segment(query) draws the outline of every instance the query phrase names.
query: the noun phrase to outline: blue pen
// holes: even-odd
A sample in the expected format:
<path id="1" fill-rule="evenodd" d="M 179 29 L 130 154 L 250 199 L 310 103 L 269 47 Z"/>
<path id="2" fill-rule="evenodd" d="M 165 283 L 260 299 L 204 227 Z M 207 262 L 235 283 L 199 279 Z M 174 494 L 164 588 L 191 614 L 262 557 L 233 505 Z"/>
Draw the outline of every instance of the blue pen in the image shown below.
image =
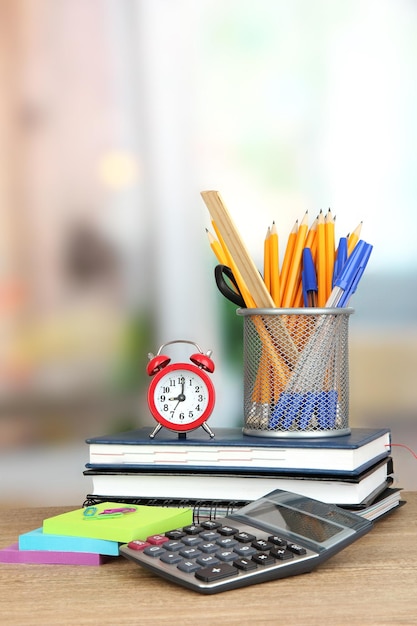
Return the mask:
<path id="1" fill-rule="evenodd" d="M 313 392 L 306 392 L 304 395 L 304 399 L 302 408 L 299 420 L 299 428 L 303 430 L 306 429 L 312 417 L 313 417 L 317 394 Z"/>
<path id="2" fill-rule="evenodd" d="M 337 253 L 334 266 L 332 287 L 334 287 L 337 279 L 340 275 L 346 263 L 348 256 L 347 252 L 348 248 L 347 243 L 347 237 L 341 237 L 338 244 Z"/>
<path id="3" fill-rule="evenodd" d="M 348 289 L 344 291 L 343 295 L 339 302 L 338 306 L 343 307 L 347 306 L 348 302 L 350 298 L 355 292 L 358 284 L 362 276 L 367 264 L 373 248 L 373 246 L 369 244 L 365 244 L 365 247 L 362 255 L 361 256 L 360 263 L 355 275 Z"/>
<path id="4" fill-rule="evenodd" d="M 335 285 L 327 302 L 325 307 L 340 307 L 345 306 L 349 298 L 356 289 L 359 280 L 362 275 L 372 250 L 372 246 L 364 241 L 360 240 L 347 260 L 340 274 L 336 280 Z"/>
<path id="5" fill-rule="evenodd" d="M 292 392 L 288 394 L 288 401 L 285 415 L 284 415 L 282 424 L 283 428 L 288 429 L 293 425 L 295 425 L 298 416 L 303 402 L 303 393 Z"/>
<path id="6" fill-rule="evenodd" d="M 317 303 L 317 282 L 315 266 L 310 248 L 304 248 L 302 255 L 303 266 L 302 275 L 302 285 L 304 305 L 307 307 L 315 307 Z"/>

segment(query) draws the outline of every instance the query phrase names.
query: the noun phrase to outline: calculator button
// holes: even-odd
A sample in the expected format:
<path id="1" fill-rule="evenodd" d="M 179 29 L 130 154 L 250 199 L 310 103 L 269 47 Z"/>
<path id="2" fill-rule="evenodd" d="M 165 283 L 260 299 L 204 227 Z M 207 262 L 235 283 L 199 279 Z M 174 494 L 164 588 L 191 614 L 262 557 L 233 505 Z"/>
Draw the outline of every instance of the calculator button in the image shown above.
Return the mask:
<path id="1" fill-rule="evenodd" d="M 268 541 L 273 544 L 281 547 L 285 547 L 287 543 L 285 540 L 280 537 L 275 535 L 272 535 L 268 537 Z"/>
<path id="2" fill-rule="evenodd" d="M 184 545 L 181 541 L 169 540 L 163 544 L 162 545 L 163 548 L 168 551 L 173 552 L 179 551 L 180 549 L 184 547 Z"/>
<path id="3" fill-rule="evenodd" d="M 161 561 L 165 563 L 177 563 L 183 560 L 181 556 L 177 553 L 169 552 L 165 552 L 160 558 Z"/>
<path id="4" fill-rule="evenodd" d="M 164 549 L 159 546 L 151 546 L 149 547 L 144 549 L 143 552 L 145 554 L 152 557 L 159 557 L 166 552 Z"/>
<path id="5" fill-rule="evenodd" d="M 182 530 L 178 529 L 173 529 L 175 530 L 167 531 L 165 534 L 166 537 L 173 540 L 177 540 L 180 539 L 185 536 L 185 534 Z"/>
<path id="6" fill-rule="evenodd" d="M 231 537 L 224 537 L 222 538 L 217 540 L 216 542 L 218 546 L 229 549 L 235 546 L 238 542 L 234 539 Z"/>
<path id="7" fill-rule="evenodd" d="M 253 560 L 244 558 L 241 558 L 234 561 L 233 565 L 240 569 L 245 571 L 249 571 L 257 568 L 257 565 Z"/>
<path id="8" fill-rule="evenodd" d="M 217 557 L 222 561 L 232 561 L 236 558 L 236 553 L 232 551 L 228 550 L 222 550 L 224 551 L 220 551 L 216 552 L 216 557 Z"/>
<path id="9" fill-rule="evenodd" d="M 271 553 L 274 558 L 280 560 L 288 560 L 294 558 L 294 554 L 284 548 L 278 548 L 278 547 L 271 550 Z"/>
<path id="10" fill-rule="evenodd" d="M 188 573 L 194 572 L 199 569 L 200 569 L 200 567 L 195 561 L 189 560 L 184 560 L 177 565 L 177 568 L 182 571 Z"/>
<path id="11" fill-rule="evenodd" d="M 139 551 L 144 550 L 144 548 L 151 546 L 148 542 L 140 540 L 133 540 L 128 543 L 128 548 Z"/>
<path id="12" fill-rule="evenodd" d="M 185 548 L 181 550 L 180 550 L 179 554 L 185 558 L 187 559 L 191 559 L 201 555 L 201 551 L 196 549 L 197 548 Z"/>
<path id="13" fill-rule="evenodd" d="M 233 548 L 234 552 L 240 556 L 248 557 L 253 555 L 257 553 L 257 550 L 251 546 L 247 544 L 243 544 L 245 545 L 238 545 Z"/>
<path id="14" fill-rule="evenodd" d="M 205 531 L 200 533 L 199 535 L 203 540 L 212 542 L 213 541 L 214 541 L 220 537 L 219 533 L 209 530 L 211 531 Z"/>
<path id="15" fill-rule="evenodd" d="M 273 544 L 268 542 L 264 540 L 257 540 L 252 543 L 252 546 L 258 550 L 262 551 L 266 551 L 270 550 L 273 546 Z"/>
<path id="16" fill-rule="evenodd" d="M 198 546 L 200 550 L 206 553 L 213 553 L 217 551 L 219 547 L 216 543 L 210 542 L 206 542 L 208 543 L 202 543 Z"/>
<path id="17" fill-rule="evenodd" d="M 214 565 L 218 563 L 219 563 L 219 559 L 211 555 L 202 555 L 196 559 L 196 561 L 199 565 L 204 566 Z"/>
<path id="18" fill-rule="evenodd" d="M 151 544 L 156 545 L 160 545 L 168 541 L 168 537 L 164 536 L 166 535 L 155 534 L 147 538 L 147 541 Z"/>
<path id="19" fill-rule="evenodd" d="M 183 531 L 188 535 L 196 535 L 204 529 L 201 526 L 201 525 L 192 524 L 184 527 L 183 526 Z"/>
<path id="20" fill-rule="evenodd" d="M 218 532 L 222 535 L 226 536 L 230 536 L 233 535 L 238 532 L 237 529 L 226 525 L 225 525 L 218 528 Z"/>
<path id="21" fill-rule="evenodd" d="M 303 555 L 306 554 L 306 549 L 299 545 L 294 543 L 288 543 L 287 545 L 287 549 L 295 554 L 299 555 Z"/>
<path id="22" fill-rule="evenodd" d="M 198 544 L 202 542 L 203 540 L 197 535 L 189 535 L 191 536 L 186 536 L 182 538 L 182 543 L 188 546 L 193 546 Z"/>
<path id="23" fill-rule="evenodd" d="M 228 563 L 223 562 L 209 567 L 205 567 L 199 570 L 195 573 L 195 577 L 206 582 L 212 582 L 224 578 L 236 575 L 239 572 L 236 568 Z"/>
<path id="24" fill-rule="evenodd" d="M 207 530 L 213 530 L 218 528 L 221 527 L 221 523 L 213 520 L 207 520 L 201 523 L 202 528 L 206 529 Z"/>
<path id="25" fill-rule="evenodd" d="M 239 532 L 234 535 L 234 536 L 236 540 L 242 543 L 250 543 L 257 539 L 256 538 L 255 535 L 250 534 L 245 532 Z"/>
<path id="26" fill-rule="evenodd" d="M 275 559 L 270 554 L 263 552 L 262 552 L 254 555 L 253 554 L 252 560 L 257 563 L 263 565 L 263 566 L 268 565 L 275 563 Z"/>

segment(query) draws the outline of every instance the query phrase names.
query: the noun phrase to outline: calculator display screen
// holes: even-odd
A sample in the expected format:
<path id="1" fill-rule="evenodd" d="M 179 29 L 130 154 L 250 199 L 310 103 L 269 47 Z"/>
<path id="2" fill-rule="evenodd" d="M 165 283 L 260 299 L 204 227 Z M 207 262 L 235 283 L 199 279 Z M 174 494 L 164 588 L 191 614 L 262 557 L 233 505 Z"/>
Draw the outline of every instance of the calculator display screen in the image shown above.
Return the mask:
<path id="1" fill-rule="evenodd" d="M 298 535 L 302 536 L 318 543 L 323 543 L 341 531 L 341 527 L 328 521 L 298 510 L 267 501 L 263 501 L 260 505 L 251 511 L 249 517 L 271 528 L 276 527 Z"/>

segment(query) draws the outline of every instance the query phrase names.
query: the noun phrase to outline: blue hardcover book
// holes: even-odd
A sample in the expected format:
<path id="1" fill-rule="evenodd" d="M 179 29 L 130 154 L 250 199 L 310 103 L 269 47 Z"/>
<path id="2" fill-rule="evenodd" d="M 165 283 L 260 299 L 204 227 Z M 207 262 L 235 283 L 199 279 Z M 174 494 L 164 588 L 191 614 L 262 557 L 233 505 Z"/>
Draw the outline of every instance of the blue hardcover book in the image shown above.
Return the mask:
<path id="1" fill-rule="evenodd" d="M 104 436 L 87 438 L 86 442 L 89 446 L 89 469 L 102 467 L 159 468 L 187 468 L 195 470 L 212 468 L 228 470 L 275 471 L 291 470 L 305 473 L 311 471 L 328 472 L 332 474 L 338 472 L 358 474 L 378 460 L 388 456 L 391 451 L 390 429 L 352 428 L 349 435 L 328 437 L 298 438 L 255 437 L 246 435 L 238 428 L 216 429 L 214 438 L 210 439 L 205 431 L 198 429 L 188 434 L 186 439 L 180 439 L 176 433 L 165 430 L 152 440 L 149 436 L 153 429 L 145 427 L 140 429 Z"/>
<path id="2" fill-rule="evenodd" d="M 276 489 L 282 489 L 334 504 L 359 504 L 377 489 L 381 490 L 392 482 L 392 460 L 388 456 L 357 476 L 342 474 L 303 473 L 273 472 L 248 472 L 240 471 L 224 472 L 211 470 L 195 472 L 178 468 L 174 471 L 155 469 L 153 471 L 117 469 L 86 470 L 83 474 L 92 481 L 93 488 L 90 494 L 101 497 L 134 498 L 154 498 L 158 500 L 185 501 L 189 499 L 196 500 L 204 499 L 229 501 L 240 500 L 255 500 Z"/>

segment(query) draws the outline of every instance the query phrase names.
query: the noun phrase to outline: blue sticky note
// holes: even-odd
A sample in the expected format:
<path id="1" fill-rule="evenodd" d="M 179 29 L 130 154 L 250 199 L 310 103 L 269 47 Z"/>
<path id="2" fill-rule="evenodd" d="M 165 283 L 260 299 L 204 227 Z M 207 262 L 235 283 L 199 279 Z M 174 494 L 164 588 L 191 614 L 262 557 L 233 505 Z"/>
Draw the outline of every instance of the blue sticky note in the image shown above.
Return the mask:
<path id="1" fill-rule="evenodd" d="M 19 536 L 18 541 L 19 550 L 29 550 L 67 552 L 93 553 L 111 556 L 119 556 L 119 543 L 115 541 L 89 538 L 49 534 L 43 533 L 42 528 L 39 528 L 23 534 Z"/>

